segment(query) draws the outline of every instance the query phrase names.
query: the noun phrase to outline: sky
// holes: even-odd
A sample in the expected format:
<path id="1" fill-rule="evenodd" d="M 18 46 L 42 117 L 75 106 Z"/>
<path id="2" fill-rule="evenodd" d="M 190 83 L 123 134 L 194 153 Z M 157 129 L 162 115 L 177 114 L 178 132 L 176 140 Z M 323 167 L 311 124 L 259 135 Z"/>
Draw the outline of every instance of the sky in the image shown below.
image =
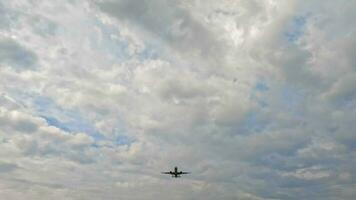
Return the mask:
<path id="1" fill-rule="evenodd" d="M 197 200 L 300 200 L 352 200 L 356 197 L 356 1 L 352 0 L 218 0 L 68 0 L 56 1 L 34 0 L 0 0 L 0 195 L 2 199 L 13 200 L 33 199 L 40 200 L 97 200 L 101 199 L 140 200 Z M 193 173 L 175 180 L 159 172 L 172 170 L 174 166 Z"/>

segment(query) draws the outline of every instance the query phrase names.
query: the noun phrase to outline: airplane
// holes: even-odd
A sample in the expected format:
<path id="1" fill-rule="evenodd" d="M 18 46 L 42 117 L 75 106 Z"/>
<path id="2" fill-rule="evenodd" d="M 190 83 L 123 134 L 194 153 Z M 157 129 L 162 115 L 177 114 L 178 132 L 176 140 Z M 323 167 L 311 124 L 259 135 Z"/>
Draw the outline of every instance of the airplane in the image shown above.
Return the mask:
<path id="1" fill-rule="evenodd" d="M 177 178 L 181 177 L 182 174 L 190 174 L 190 172 L 188 172 L 178 171 L 178 167 L 174 167 L 174 171 L 172 172 L 173 171 L 166 172 L 162 172 L 162 174 L 168 174 L 172 175 L 173 178 Z"/>

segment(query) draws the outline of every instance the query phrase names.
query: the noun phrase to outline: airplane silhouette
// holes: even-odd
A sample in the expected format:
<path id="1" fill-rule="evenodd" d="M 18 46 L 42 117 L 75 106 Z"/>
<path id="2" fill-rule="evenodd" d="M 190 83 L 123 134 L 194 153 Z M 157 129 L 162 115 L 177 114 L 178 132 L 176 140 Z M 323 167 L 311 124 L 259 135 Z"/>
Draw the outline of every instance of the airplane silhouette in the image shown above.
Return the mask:
<path id="1" fill-rule="evenodd" d="M 178 167 L 174 167 L 174 171 L 164 172 L 161 173 L 164 174 L 168 174 L 172 175 L 173 178 L 177 178 L 181 177 L 182 174 L 190 174 L 190 172 L 188 172 L 178 171 Z"/>

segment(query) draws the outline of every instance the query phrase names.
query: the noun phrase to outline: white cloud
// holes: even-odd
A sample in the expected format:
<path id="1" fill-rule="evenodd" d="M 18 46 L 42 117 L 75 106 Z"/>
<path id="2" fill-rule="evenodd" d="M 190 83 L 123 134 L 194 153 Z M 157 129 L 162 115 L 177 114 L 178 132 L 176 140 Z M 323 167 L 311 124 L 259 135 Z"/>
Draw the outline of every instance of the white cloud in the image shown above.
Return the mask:
<path id="1" fill-rule="evenodd" d="M 355 83 L 354 34 L 353 23 L 355 3 L 351 1 L 310 1 L 306 2 L 273 0 L 259 1 L 244 0 L 232 1 L 148 1 L 106 0 L 90 1 L 82 0 L 55 2 L 39 1 L 0 1 L 0 133 L 0 178 L 1 195 L 7 199 L 166 199 L 354 199 L 355 151 Z M 173 165 L 193 173 L 177 180 L 160 175 L 161 170 L 169 170 Z"/>

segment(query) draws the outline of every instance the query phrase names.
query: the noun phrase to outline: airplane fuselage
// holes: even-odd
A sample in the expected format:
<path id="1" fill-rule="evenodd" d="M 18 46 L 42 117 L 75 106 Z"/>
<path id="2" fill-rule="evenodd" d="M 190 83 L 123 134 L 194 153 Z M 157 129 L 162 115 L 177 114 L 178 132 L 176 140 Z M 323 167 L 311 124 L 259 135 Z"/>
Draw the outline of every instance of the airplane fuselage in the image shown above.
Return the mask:
<path id="1" fill-rule="evenodd" d="M 186 172 L 178 171 L 178 167 L 174 167 L 174 171 L 164 172 L 162 172 L 162 173 L 171 175 L 173 178 L 177 178 L 181 177 L 182 174 L 187 174 L 190 172 Z"/>
<path id="2" fill-rule="evenodd" d="M 173 173 L 175 178 L 181 177 L 179 175 L 178 169 L 176 166 L 174 169 L 174 173 Z"/>

